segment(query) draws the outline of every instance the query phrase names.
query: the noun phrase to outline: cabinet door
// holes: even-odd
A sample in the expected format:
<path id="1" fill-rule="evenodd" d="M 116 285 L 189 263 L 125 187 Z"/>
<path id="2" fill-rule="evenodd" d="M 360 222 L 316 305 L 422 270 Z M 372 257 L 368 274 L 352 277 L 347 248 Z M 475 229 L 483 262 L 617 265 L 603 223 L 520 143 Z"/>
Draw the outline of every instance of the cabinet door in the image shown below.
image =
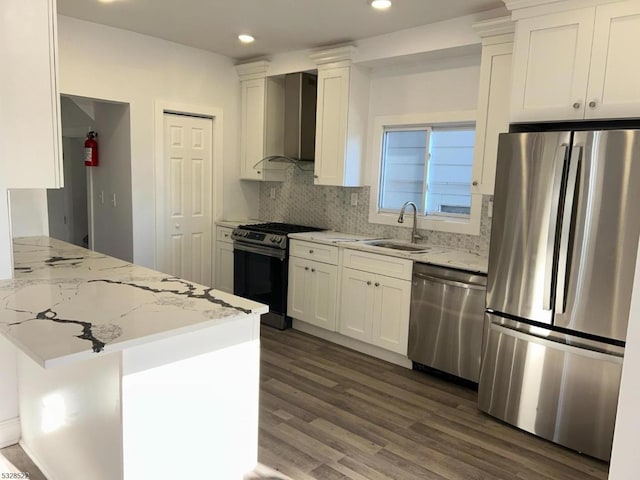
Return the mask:
<path id="1" fill-rule="evenodd" d="M 266 79 L 263 78 L 259 79 L 241 81 L 241 173 L 240 178 L 245 179 L 262 180 L 262 172 L 260 168 L 253 168 L 256 163 L 264 158 L 265 107 L 266 83 Z"/>
<path id="2" fill-rule="evenodd" d="M 380 347 L 405 355 L 407 354 L 411 287 L 411 282 L 377 275 L 374 282 L 374 310 L 371 343 Z"/>
<path id="3" fill-rule="evenodd" d="M 526 121 L 583 119 L 585 112 L 585 102 L 589 72 L 595 8 L 585 8 L 520 20 L 516 28 L 512 92 L 511 122 Z"/>
<path id="4" fill-rule="evenodd" d="M 638 117 L 640 110 L 640 65 L 633 51 L 640 43 L 640 4 L 636 1 L 626 1 L 597 7 L 596 14 L 590 75 L 585 118 L 601 118 Z"/>
<path id="5" fill-rule="evenodd" d="M 233 293 L 234 287 L 234 266 L 233 243 L 217 242 L 216 251 L 216 269 L 215 288 L 228 293 Z"/>
<path id="6" fill-rule="evenodd" d="M 289 271 L 288 284 L 287 307 L 287 315 L 299 320 L 307 321 L 308 311 L 307 302 L 307 287 L 309 270 L 309 262 L 296 257 L 289 257 Z"/>
<path id="7" fill-rule="evenodd" d="M 509 126 L 509 117 L 513 42 L 483 46 L 480 76 L 478 111 L 478 120 L 476 126 L 476 136 L 473 171 L 472 193 L 492 195 L 494 190 L 495 175 L 497 155 L 498 139 L 500 133 L 508 132 Z"/>
<path id="8" fill-rule="evenodd" d="M 314 262 L 310 262 L 309 288 L 307 288 L 308 302 L 309 309 L 306 321 L 315 325 L 332 331 L 336 330 L 337 285 L 337 266 Z"/>
<path id="9" fill-rule="evenodd" d="M 344 181 L 344 165 L 345 159 L 349 95 L 350 67 L 341 67 L 332 69 L 320 70 L 318 74 L 318 84 L 316 134 L 315 164 L 314 169 L 315 184 L 322 185 L 342 185 Z"/>
<path id="10" fill-rule="evenodd" d="M 372 319 L 374 312 L 374 302 L 373 298 L 374 292 L 374 275 L 369 273 L 347 268 L 342 268 L 342 279 L 340 309 L 340 323 L 339 332 L 345 335 L 366 342 L 371 343 L 371 338 Z"/>
<path id="11" fill-rule="evenodd" d="M 59 96 L 56 65 L 57 45 L 56 31 L 57 19 L 54 0 L 3 0 L 0 18 L 0 64 L 4 66 L 0 78 L 0 186 L 17 188 L 57 188 L 63 185 Z"/>

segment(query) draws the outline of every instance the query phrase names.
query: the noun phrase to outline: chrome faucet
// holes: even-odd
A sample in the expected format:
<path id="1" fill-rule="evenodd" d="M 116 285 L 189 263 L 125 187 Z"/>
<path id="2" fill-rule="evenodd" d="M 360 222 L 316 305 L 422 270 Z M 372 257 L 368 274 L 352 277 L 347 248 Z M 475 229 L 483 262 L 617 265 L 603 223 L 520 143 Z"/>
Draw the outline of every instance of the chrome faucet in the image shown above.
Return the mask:
<path id="1" fill-rule="evenodd" d="M 411 243 L 417 243 L 417 239 L 418 240 L 422 238 L 417 232 L 417 208 L 414 202 L 408 201 L 403 204 L 398 219 L 398 223 L 404 223 L 404 216 L 407 206 L 412 206 L 414 211 L 413 224 L 411 238 Z"/>

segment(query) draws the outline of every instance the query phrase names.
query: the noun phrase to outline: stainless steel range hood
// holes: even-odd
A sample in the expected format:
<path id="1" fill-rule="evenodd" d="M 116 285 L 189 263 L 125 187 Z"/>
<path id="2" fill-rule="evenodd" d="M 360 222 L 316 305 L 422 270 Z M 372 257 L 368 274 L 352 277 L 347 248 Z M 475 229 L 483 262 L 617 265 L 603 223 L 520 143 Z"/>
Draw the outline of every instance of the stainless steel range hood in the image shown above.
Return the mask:
<path id="1" fill-rule="evenodd" d="M 316 116 L 317 92 L 317 76 L 307 73 L 302 72 L 285 75 L 285 122 L 284 145 L 284 157 L 301 161 L 313 161 L 315 152 Z"/>

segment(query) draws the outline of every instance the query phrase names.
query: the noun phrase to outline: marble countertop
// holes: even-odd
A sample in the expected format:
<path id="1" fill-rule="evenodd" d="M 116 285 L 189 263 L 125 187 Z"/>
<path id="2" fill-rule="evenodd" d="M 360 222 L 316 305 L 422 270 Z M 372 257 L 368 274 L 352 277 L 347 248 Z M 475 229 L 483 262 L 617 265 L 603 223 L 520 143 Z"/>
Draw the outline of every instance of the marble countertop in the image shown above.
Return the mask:
<path id="1" fill-rule="evenodd" d="M 296 239 L 315 242 L 317 243 L 332 244 L 347 242 L 353 242 L 377 239 L 379 237 L 353 234 L 338 232 L 328 230 L 330 231 L 309 232 L 288 234 L 288 237 L 292 239 Z"/>
<path id="2" fill-rule="evenodd" d="M 25 353 L 45 368 L 68 362 L 87 359 L 101 352 L 112 352 L 179 334 L 206 328 L 254 313 L 267 313 L 267 306 L 82 248 L 47 237 L 24 237 L 14 239 L 15 279 L 0 281 L 0 332 Z"/>
<path id="3" fill-rule="evenodd" d="M 366 251 L 409 259 L 417 262 L 455 268 L 473 272 L 486 274 L 488 269 L 488 257 L 475 252 L 453 249 L 451 247 L 420 244 L 428 251 L 424 252 L 411 252 L 386 248 L 367 244 L 366 241 L 376 239 L 372 237 L 329 231 L 323 232 L 314 232 L 290 234 L 290 238 L 312 241 L 319 243 L 336 245 L 346 248 Z M 405 242 L 397 240 L 401 243 Z"/>

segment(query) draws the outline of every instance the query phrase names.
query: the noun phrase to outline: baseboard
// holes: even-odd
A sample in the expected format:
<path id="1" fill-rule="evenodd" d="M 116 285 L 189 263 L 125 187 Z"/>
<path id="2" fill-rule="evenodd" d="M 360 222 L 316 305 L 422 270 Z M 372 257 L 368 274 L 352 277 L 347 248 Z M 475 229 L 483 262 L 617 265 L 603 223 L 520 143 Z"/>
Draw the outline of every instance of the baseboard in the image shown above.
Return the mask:
<path id="1" fill-rule="evenodd" d="M 293 329 L 309 334 L 365 354 L 406 368 L 411 369 L 413 364 L 407 357 L 361 341 L 348 337 L 337 332 L 333 332 L 292 318 Z"/>
<path id="2" fill-rule="evenodd" d="M 34 454 L 29 447 L 25 444 L 22 438 L 19 443 L 21 447 L 34 464 L 35 464 L 47 480 L 60 480 L 52 474 L 39 460 Z"/>
<path id="3" fill-rule="evenodd" d="M 19 416 L 11 419 L 0 422 L 0 449 L 11 445 L 17 444 L 19 442 L 21 435 L 21 428 Z"/>

